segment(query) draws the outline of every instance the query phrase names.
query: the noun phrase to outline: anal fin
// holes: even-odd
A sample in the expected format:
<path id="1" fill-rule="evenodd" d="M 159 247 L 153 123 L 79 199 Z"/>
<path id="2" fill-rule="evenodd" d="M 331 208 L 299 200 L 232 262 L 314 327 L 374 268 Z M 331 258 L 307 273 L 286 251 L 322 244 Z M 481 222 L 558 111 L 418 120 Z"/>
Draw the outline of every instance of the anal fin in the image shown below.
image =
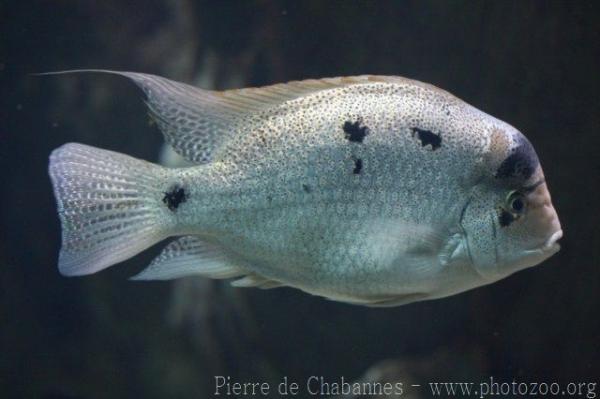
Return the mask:
<path id="1" fill-rule="evenodd" d="M 165 247 L 159 256 L 155 258 L 147 268 L 131 278 L 133 280 L 169 280 L 187 276 L 196 275 L 217 279 L 222 279 L 243 276 L 246 272 L 236 266 L 235 262 L 218 246 L 202 241 L 199 237 L 193 236 L 184 236 L 172 242 Z"/>

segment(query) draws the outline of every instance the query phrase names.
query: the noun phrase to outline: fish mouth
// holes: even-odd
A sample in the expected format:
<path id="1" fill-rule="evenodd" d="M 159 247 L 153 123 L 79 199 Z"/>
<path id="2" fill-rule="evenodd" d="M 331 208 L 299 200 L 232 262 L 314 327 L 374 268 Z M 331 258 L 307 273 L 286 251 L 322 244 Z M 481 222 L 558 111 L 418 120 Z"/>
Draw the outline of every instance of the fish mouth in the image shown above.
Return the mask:
<path id="1" fill-rule="evenodd" d="M 550 257 L 556 253 L 560 250 L 560 245 L 557 241 L 561 239 L 563 235 L 563 230 L 557 230 L 548 237 L 542 246 L 527 250 L 525 252 L 526 256 L 530 259 L 524 263 L 529 266 L 536 264 Z M 531 262 L 535 259 L 534 263 Z"/>
<path id="2" fill-rule="evenodd" d="M 561 228 L 560 230 L 559 230 L 555 232 L 549 237 L 541 248 L 542 252 L 557 252 L 560 248 L 560 246 L 557 241 L 561 239 L 563 236 L 563 232 Z"/>

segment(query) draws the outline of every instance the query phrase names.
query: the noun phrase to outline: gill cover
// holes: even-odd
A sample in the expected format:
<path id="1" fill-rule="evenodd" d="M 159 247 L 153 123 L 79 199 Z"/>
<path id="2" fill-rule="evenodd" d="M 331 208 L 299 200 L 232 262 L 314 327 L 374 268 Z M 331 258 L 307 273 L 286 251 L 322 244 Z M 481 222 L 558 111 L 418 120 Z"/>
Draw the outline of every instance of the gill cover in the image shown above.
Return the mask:
<path id="1" fill-rule="evenodd" d="M 461 221 L 461 226 L 466 237 L 467 249 L 475 271 L 487 281 L 495 281 L 502 277 L 497 268 L 499 259 L 496 243 L 498 233 L 494 212 L 492 212 L 493 206 L 490 202 L 490 196 L 488 196 L 482 186 L 478 186 L 472 191 L 473 195 L 467 205 L 463 214 Z"/>

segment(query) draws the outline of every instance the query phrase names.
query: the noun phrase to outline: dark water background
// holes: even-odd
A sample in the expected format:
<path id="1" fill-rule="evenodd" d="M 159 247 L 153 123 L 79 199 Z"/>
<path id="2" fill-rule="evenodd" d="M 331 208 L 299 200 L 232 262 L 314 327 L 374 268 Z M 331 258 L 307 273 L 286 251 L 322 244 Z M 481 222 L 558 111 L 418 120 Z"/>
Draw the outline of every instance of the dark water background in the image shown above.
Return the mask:
<path id="1" fill-rule="evenodd" d="M 215 375 L 228 375 L 237 380 L 278 382 L 285 376 L 302 384 L 310 375 L 356 380 L 369 369 L 382 379 L 425 384 L 430 381 L 475 381 L 492 376 L 500 381 L 600 382 L 600 95 L 600 2 L 558 1 L 239 2 L 108 0 L 104 1 L 0 1 L 0 216 L 0 397 L 145 397 L 211 397 Z M 61 278 L 56 267 L 61 234 L 46 168 L 50 150 L 73 140 L 155 161 L 163 138 L 148 121 L 139 90 L 122 78 L 93 75 L 33 77 L 29 73 L 82 67 L 122 69 L 159 74 L 170 78 L 218 88 L 266 84 L 296 79 L 369 73 L 400 75 L 436 84 L 485 111 L 518 127 L 535 144 L 565 232 L 561 252 L 539 267 L 529 269 L 497 283 L 450 298 L 384 310 L 370 309 L 331 302 L 288 289 L 266 291 L 233 289 L 226 284 L 199 279 L 154 283 L 132 283 L 125 279 L 145 266 L 161 246 L 103 273 L 83 278 Z M 407 392 L 408 397 L 430 397 L 418 389 Z"/>

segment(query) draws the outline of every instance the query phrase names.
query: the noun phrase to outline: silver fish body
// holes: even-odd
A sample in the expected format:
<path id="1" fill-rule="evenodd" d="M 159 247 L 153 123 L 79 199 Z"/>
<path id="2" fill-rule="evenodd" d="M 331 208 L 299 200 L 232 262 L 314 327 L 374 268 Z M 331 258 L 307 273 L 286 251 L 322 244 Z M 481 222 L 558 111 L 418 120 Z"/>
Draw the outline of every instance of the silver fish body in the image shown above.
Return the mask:
<path id="1" fill-rule="evenodd" d="M 290 286 L 335 300 L 374 306 L 390 306 L 450 295 L 500 279 L 517 270 L 537 264 L 558 250 L 557 240 L 562 233 L 545 184 L 537 156 L 527 139 L 517 130 L 433 86 L 403 78 L 372 76 L 315 80 L 218 93 L 206 91 L 151 75 L 120 73 L 132 79 L 146 92 L 151 112 L 173 149 L 199 166 L 170 170 L 119 154 L 71 143 L 56 150 L 51 157 L 50 169 L 63 227 L 63 246 L 58 266 L 65 275 L 92 273 L 130 257 L 166 237 L 179 236 L 137 279 L 168 279 L 194 274 L 215 278 L 236 278 L 234 285 L 263 287 Z"/>

